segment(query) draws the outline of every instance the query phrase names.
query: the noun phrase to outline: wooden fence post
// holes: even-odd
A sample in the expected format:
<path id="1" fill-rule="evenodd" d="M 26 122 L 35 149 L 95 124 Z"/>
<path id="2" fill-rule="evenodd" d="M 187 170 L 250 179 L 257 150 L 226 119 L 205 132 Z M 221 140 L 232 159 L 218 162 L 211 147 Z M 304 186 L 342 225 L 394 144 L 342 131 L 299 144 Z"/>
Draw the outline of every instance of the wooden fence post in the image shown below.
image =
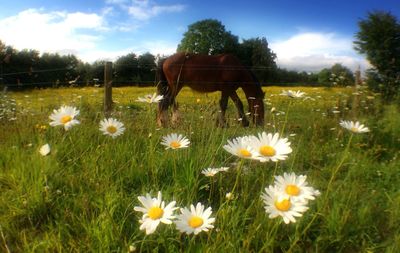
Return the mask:
<path id="1" fill-rule="evenodd" d="M 106 116 L 109 116 L 110 113 L 112 108 L 112 62 L 106 62 L 104 68 L 104 112 Z"/>

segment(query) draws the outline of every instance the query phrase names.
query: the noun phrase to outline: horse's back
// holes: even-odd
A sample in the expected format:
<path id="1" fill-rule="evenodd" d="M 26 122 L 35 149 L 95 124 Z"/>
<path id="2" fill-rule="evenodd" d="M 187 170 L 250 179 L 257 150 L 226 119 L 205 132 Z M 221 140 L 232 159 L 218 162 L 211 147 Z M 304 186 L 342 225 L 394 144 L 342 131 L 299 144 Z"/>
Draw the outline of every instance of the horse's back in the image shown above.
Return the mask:
<path id="1" fill-rule="evenodd" d="M 219 91 L 229 89 L 236 90 L 239 86 L 241 79 L 243 79 L 243 74 L 244 68 L 236 57 L 230 54 L 216 55 L 200 55 L 192 54 L 178 53 L 168 58 L 164 63 L 163 68 L 165 74 L 171 86 L 174 85 L 178 82 L 188 86 L 197 91 L 204 92 L 208 92 Z"/>

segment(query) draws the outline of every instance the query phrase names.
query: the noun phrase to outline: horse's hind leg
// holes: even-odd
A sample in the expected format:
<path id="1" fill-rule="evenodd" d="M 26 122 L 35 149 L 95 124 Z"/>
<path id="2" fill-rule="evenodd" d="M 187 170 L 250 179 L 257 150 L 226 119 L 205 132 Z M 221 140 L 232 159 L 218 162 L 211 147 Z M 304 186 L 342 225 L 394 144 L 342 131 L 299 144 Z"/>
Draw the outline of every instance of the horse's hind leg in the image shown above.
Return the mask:
<path id="1" fill-rule="evenodd" d="M 223 91 L 221 93 L 221 98 L 219 102 L 220 106 L 220 111 L 218 114 L 217 122 L 217 126 L 222 127 L 227 127 L 227 124 L 225 118 L 225 114 L 227 107 L 228 103 L 228 99 L 229 97 L 227 92 Z"/>
<path id="2" fill-rule="evenodd" d="M 243 104 L 235 91 L 233 91 L 230 95 L 230 97 L 234 103 L 238 111 L 238 115 L 241 120 L 243 126 L 245 127 L 249 126 L 249 122 L 244 112 Z"/>

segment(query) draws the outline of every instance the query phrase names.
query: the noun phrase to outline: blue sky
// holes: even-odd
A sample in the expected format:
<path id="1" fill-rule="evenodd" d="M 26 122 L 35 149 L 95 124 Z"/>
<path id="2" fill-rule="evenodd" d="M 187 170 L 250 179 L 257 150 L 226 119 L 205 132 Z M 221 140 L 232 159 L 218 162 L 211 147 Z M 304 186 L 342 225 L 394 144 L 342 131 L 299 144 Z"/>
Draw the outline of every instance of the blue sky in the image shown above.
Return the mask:
<path id="1" fill-rule="evenodd" d="M 317 71 L 338 62 L 354 70 L 359 64 L 363 70 L 369 66 L 366 60 L 352 49 L 354 36 L 358 29 L 357 21 L 366 17 L 368 11 L 379 10 L 390 11 L 394 16 L 400 17 L 400 4 L 395 0 L 349 0 L 323 1 L 319 0 L 243 1 L 210 0 L 196 1 L 174 0 L 88 0 L 84 1 L 64 0 L 29 0 L 7 1 L 2 0 L 0 4 L 0 40 L 18 49 L 36 49 L 43 52 L 73 53 L 81 59 L 90 62 L 101 59 L 114 60 L 119 56 L 132 52 L 139 54 L 150 52 L 154 54 L 173 54 L 188 26 L 193 23 L 208 18 L 219 19 L 228 31 L 242 39 L 258 37 L 266 37 L 272 49 L 278 56 L 277 62 L 279 66 L 290 69 L 312 71 Z"/>

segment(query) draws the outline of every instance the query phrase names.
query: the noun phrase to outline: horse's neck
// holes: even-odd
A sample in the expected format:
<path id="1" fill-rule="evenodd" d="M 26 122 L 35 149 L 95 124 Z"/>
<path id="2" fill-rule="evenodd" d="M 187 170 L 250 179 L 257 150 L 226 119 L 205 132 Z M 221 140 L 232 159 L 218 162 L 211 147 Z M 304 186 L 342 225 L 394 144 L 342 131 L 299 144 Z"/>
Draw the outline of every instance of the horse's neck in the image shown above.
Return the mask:
<path id="1" fill-rule="evenodd" d="M 255 99 L 256 98 L 260 98 L 262 93 L 261 86 L 260 88 L 259 84 L 254 81 L 252 82 L 243 84 L 242 87 L 243 90 L 245 94 L 247 99 L 251 98 Z"/>

